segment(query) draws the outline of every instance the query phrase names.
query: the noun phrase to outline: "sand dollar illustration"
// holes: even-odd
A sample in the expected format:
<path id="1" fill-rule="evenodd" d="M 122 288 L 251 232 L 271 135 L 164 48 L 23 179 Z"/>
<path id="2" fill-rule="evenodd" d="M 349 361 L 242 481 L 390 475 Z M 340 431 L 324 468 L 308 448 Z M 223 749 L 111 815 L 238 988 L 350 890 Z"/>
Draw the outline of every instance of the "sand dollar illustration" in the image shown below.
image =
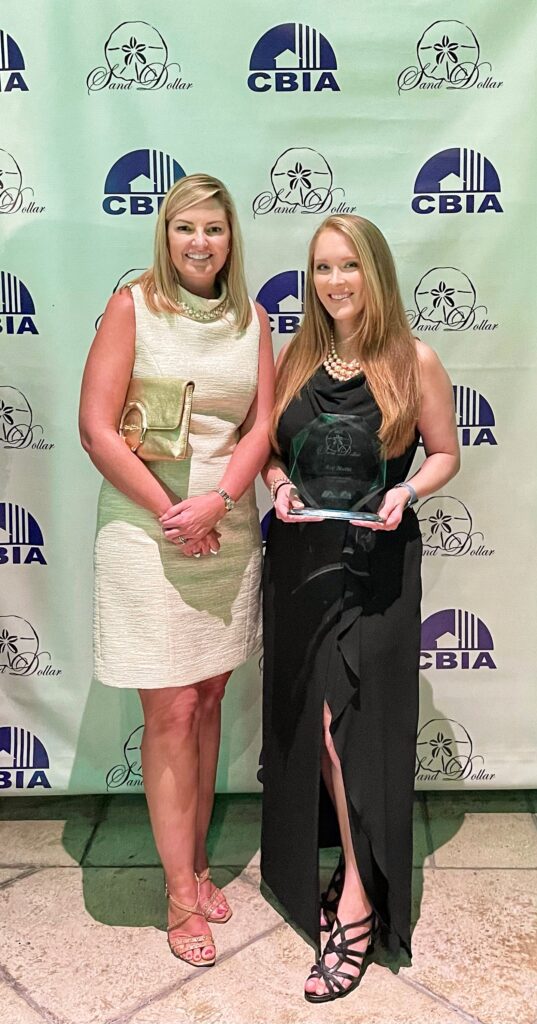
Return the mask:
<path id="1" fill-rule="evenodd" d="M 449 553 L 455 553 L 463 547 L 472 531 L 472 518 L 469 511 L 461 500 L 450 496 L 438 495 L 427 499 L 419 506 L 418 515 L 424 545 L 430 548 L 437 548 Z"/>
<path id="2" fill-rule="evenodd" d="M 417 756 L 419 769 L 434 773 L 439 773 L 448 778 L 461 777 L 472 757 L 473 744 L 470 735 L 462 725 L 454 720 L 444 719 L 433 719 L 424 725 L 419 732 L 417 739 Z"/>
<path id="3" fill-rule="evenodd" d="M 476 291 L 471 281 L 465 273 L 455 267 L 436 267 L 427 272 L 420 280 L 413 294 L 420 319 L 445 325 L 453 329 L 461 328 L 466 322 L 473 311 L 476 301 Z"/>
<path id="4" fill-rule="evenodd" d="M 306 209 L 320 206 L 332 188 L 333 176 L 330 168 L 324 157 L 315 150 L 306 147 L 288 149 L 278 158 L 271 171 L 271 182 L 279 202 L 291 205 L 299 205 Z"/>
<path id="5" fill-rule="evenodd" d="M 0 212 L 11 212 L 19 197 L 22 185 L 22 176 L 20 168 L 12 155 L 3 149 L 0 149 Z"/>
<path id="6" fill-rule="evenodd" d="M 33 627 L 23 618 L 13 615 L 0 616 L 0 665 L 8 666 L 15 674 L 24 674 L 31 670 L 39 649 L 39 640 Z"/>
<path id="7" fill-rule="evenodd" d="M 467 81 L 479 60 L 479 45 L 473 31 L 461 22 L 456 20 L 436 21 L 426 29 L 417 45 L 417 54 L 419 63 L 426 77 L 459 85 Z"/>
<path id="8" fill-rule="evenodd" d="M 2 385 L 0 389 L 0 442 L 4 442 L 15 447 L 26 439 L 32 423 L 32 411 L 24 395 L 18 390 L 12 386 Z"/>
<path id="9" fill-rule="evenodd" d="M 155 76 L 154 66 L 161 68 L 166 65 L 168 51 L 165 41 L 156 28 L 143 21 L 123 22 L 111 34 L 105 45 L 105 56 L 114 77 L 148 85 Z"/>
<path id="10" fill-rule="evenodd" d="M 125 760 L 128 767 L 133 774 L 140 776 L 142 775 L 141 758 L 141 744 L 143 736 L 143 725 L 133 731 L 125 742 L 124 749 Z"/>

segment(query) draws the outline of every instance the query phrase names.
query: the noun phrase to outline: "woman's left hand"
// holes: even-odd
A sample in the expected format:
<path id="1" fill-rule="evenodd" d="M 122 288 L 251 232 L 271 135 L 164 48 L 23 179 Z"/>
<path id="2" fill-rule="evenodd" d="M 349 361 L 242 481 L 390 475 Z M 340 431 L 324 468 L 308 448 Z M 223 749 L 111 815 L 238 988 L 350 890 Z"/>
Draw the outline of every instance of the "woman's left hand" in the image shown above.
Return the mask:
<path id="1" fill-rule="evenodd" d="M 352 525 L 366 527 L 374 531 L 383 530 L 381 531 L 395 530 L 400 524 L 404 511 L 408 504 L 408 491 L 403 488 L 393 488 L 386 492 L 377 513 L 382 519 L 381 523 L 372 521 L 368 521 L 357 519 L 351 521 Z"/>
<path id="2" fill-rule="evenodd" d="M 169 508 L 159 519 L 161 525 L 166 537 L 172 540 L 181 534 L 191 540 L 201 540 L 208 532 L 212 530 L 225 513 L 225 507 L 222 497 L 215 491 L 197 496 L 188 498 Z"/>

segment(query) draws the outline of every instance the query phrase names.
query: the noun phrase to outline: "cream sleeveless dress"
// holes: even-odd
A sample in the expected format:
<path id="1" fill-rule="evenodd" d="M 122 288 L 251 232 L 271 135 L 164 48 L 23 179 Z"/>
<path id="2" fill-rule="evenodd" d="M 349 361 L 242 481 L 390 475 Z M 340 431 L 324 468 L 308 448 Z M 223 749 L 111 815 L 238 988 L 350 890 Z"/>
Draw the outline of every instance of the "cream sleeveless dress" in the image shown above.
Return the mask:
<path id="1" fill-rule="evenodd" d="M 95 556 L 94 645 L 96 678 L 106 685 L 147 689 L 192 684 L 236 667 L 261 647 L 260 611 L 261 537 L 253 484 L 217 526 L 221 534 L 219 555 L 189 558 L 163 536 L 158 520 L 104 480 L 100 491 Z M 147 308 L 139 285 L 132 288 L 136 322 L 134 377 L 174 376 L 195 381 L 190 436 L 192 457 L 181 462 L 149 462 L 150 469 L 181 498 L 197 495 L 217 487 L 239 439 L 239 430 L 255 397 L 258 377 L 259 321 L 253 302 L 251 323 L 243 334 L 238 333 L 231 315 L 205 324 L 173 314 L 152 314 Z M 185 298 L 192 306 L 196 300 L 186 292 Z"/>

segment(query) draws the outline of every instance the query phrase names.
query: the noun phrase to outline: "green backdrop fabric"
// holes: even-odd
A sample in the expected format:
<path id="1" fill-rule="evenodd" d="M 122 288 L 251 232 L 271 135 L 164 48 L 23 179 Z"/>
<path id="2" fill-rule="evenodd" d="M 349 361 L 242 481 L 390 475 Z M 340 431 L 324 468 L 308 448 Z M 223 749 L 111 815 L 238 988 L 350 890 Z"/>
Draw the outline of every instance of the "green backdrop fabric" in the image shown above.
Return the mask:
<path id="1" fill-rule="evenodd" d="M 0 791 L 4 794 L 123 791 L 142 787 L 140 762 L 141 714 L 137 694 L 103 688 L 91 679 L 92 548 L 99 477 L 79 445 L 76 422 L 80 376 L 96 323 L 113 289 L 151 263 L 156 210 L 167 187 L 185 172 L 206 171 L 224 179 L 236 199 L 245 238 L 249 288 L 270 312 L 276 350 L 291 337 L 301 319 L 306 245 L 321 218 L 332 211 L 361 213 L 378 224 L 393 247 L 408 315 L 417 336 L 437 350 L 453 379 L 462 452 L 462 471 L 441 494 L 419 502 L 425 549 L 420 726 L 416 775 L 418 788 L 535 786 L 535 489 L 531 464 L 536 432 L 535 143 L 534 130 L 537 9 L 534 1 L 341 0 L 337 3 L 233 0 L 188 4 L 126 0 L 3 0 L 0 15 L 0 576 Z M 256 789 L 260 739 L 260 669 L 256 659 L 236 671 L 227 690 L 218 787 L 228 791 Z M 144 631 L 144 594 L 132 593 L 133 613 Z M 260 512 L 268 511 L 267 497 L 260 488 Z"/>

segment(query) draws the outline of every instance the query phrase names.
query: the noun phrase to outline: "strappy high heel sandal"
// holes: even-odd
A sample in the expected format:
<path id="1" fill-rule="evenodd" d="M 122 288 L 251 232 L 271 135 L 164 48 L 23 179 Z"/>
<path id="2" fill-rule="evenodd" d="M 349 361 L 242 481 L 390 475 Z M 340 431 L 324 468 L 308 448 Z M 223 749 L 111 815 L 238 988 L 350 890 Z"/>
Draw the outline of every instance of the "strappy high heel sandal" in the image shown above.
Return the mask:
<path id="1" fill-rule="evenodd" d="M 226 923 L 232 916 L 232 911 L 222 890 L 215 886 L 211 895 L 207 900 L 200 903 L 201 911 L 207 921 L 211 923 Z M 211 880 L 210 868 L 208 867 L 196 876 L 199 886 L 208 880 Z M 225 914 L 220 916 L 215 913 L 217 906 L 225 906 Z"/>
<path id="2" fill-rule="evenodd" d="M 165 890 L 166 896 L 170 904 L 177 910 L 182 912 L 182 916 L 167 927 L 168 945 L 173 955 L 177 958 L 194 967 L 214 966 L 216 958 L 195 960 L 185 958 L 184 954 L 209 945 L 214 946 L 214 940 L 210 933 L 194 935 L 184 932 L 180 932 L 178 937 L 171 938 L 171 933 L 174 932 L 192 916 L 197 915 L 202 917 L 206 920 L 199 903 L 199 880 L 198 883 L 198 893 L 196 903 L 192 908 L 175 899 L 170 893 L 166 883 Z"/>
<path id="3" fill-rule="evenodd" d="M 330 932 L 334 921 L 336 917 L 339 903 L 343 888 L 345 876 L 345 866 L 343 854 L 341 854 L 337 865 L 326 890 L 321 893 L 321 909 L 325 918 L 325 924 L 321 923 L 320 928 L 320 932 Z M 332 915 L 330 920 L 329 915 Z"/>
<path id="4" fill-rule="evenodd" d="M 356 989 L 363 975 L 365 958 L 371 947 L 376 933 L 376 916 L 373 910 L 369 915 L 359 921 L 343 925 L 336 916 L 333 930 L 321 957 L 313 966 L 309 978 L 323 981 L 328 991 L 322 994 L 304 992 L 305 1000 L 314 1003 L 328 1002 L 344 997 Z M 346 938 L 347 931 L 370 925 L 362 933 L 352 938 Z M 331 968 L 326 964 L 325 957 L 329 954 L 335 954 L 338 958 L 337 964 Z M 341 969 L 345 965 L 359 967 L 359 972 L 356 977 Z M 363 952 L 352 947 L 366 939 L 370 941 Z"/>

